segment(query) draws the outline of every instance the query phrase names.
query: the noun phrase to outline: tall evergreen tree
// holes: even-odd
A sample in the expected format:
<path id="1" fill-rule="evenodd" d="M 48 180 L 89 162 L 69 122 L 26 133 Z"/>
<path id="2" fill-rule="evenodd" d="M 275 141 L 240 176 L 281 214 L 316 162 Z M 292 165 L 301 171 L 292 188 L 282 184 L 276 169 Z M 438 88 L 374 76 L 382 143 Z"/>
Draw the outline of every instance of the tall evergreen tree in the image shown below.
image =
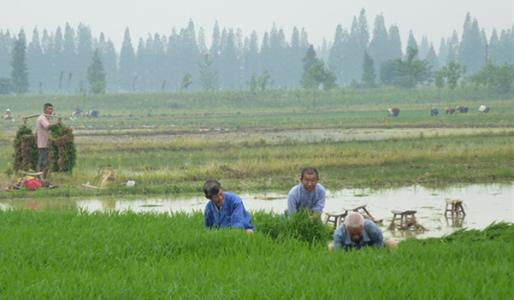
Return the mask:
<path id="1" fill-rule="evenodd" d="M 220 77 L 220 83 L 223 88 L 235 89 L 235 88 L 239 87 L 240 80 L 239 75 L 240 66 L 239 65 L 239 60 L 237 56 L 237 51 L 235 41 L 235 35 L 233 30 L 229 30 L 229 31 L 222 47 L 222 51 L 220 57 L 221 67 L 219 71 Z"/>
<path id="2" fill-rule="evenodd" d="M 10 77 L 10 74 L 9 69 L 10 71 L 11 51 L 13 42 L 9 31 L 4 32 L 0 30 L 0 78 L 4 77 L 5 78 Z"/>
<path id="3" fill-rule="evenodd" d="M 451 37 L 448 41 L 447 43 L 448 51 L 447 63 L 452 62 L 457 62 L 458 60 L 459 47 L 460 45 L 459 39 L 456 31 L 454 30 Z"/>
<path id="4" fill-rule="evenodd" d="M 89 89 L 91 93 L 98 94 L 105 93 L 106 89 L 106 74 L 105 74 L 100 54 L 100 52 L 97 48 L 93 53 L 89 66 L 87 70 L 87 78 L 89 85 Z"/>
<path id="5" fill-rule="evenodd" d="M 119 71 L 118 75 L 120 88 L 125 91 L 132 91 L 134 87 L 133 88 L 133 83 L 136 75 L 135 60 L 135 55 L 131 40 L 129 28 L 126 28 L 125 31 L 121 49 L 120 53 L 119 66 Z"/>
<path id="6" fill-rule="evenodd" d="M 369 53 L 365 52 L 363 66 L 363 72 L 362 79 L 361 79 L 364 85 L 368 87 L 372 87 L 375 85 L 375 81 L 376 77 L 375 72 L 374 63 L 372 59 L 368 54 Z"/>
<path id="7" fill-rule="evenodd" d="M 500 43 L 498 35 L 496 29 L 494 28 L 492 32 L 491 37 L 486 49 L 487 50 L 487 54 L 488 62 L 492 64 L 497 64 L 500 60 Z"/>
<path id="8" fill-rule="evenodd" d="M 209 50 L 207 49 L 206 40 L 205 31 L 203 27 L 200 27 L 198 34 L 198 48 L 199 52 L 202 56 L 206 54 L 208 54 Z"/>
<path id="9" fill-rule="evenodd" d="M 117 75 L 118 75 L 117 66 L 117 57 L 115 49 L 113 44 L 111 40 L 106 40 L 105 36 L 102 32 L 99 39 L 98 48 L 100 52 L 100 56 L 105 70 L 106 78 L 106 89 L 110 91 L 114 91 L 118 90 Z"/>
<path id="10" fill-rule="evenodd" d="M 43 54 L 40 41 L 39 32 L 36 27 L 33 31 L 32 38 L 27 50 L 27 65 L 29 85 L 34 93 L 35 92 L 42 93 L 43 89 L 43 79 L 47 74 L 44 69 L 43 60 Z"/>
<path id="11" fill-rule="evenodd" d="M 465 67 L 468 74 L 473 74 L 479 71 L 485 63 L 485 46 L 482 38 L 477 20 L 475 19 L 472 21 L 469 13 L 467 13 L 465 21 L 461 44 L 459 50 L 459 55 L 458 57 L 459 63 Z"/>
<path id="12" fill-rule="evenodd" d="M 216 70 L 214 69 L 213 62 L 209 56 L 209 54 L 204 54 L 203 59 L 200 63 L 200 77 L 199 75 L 200 87 L 205 91 L 213 91 L 219 89 L 218 82 L 218 75 Z"/>
<path id="13" fill-rule="evenodd" d="M 407 44 L 406 53 L 407 57 L 409 54 L 410 53 L 416 53 L 416 58 L 419 57 L 419 48 L 416 40 L 414 36 L 412 31 L 409 31 L 409 35 Z M 414 49 L 417 51 L 413 52 L 409 52 L 409 49 Z"/>
<path id="14" fill-rule="evenodd" d="M 431 44 L 425 58 L 428 67 L 432 70 L 437 70 L 439 67 L 439 61 L 436 53 L 434 48 L 432 44 Z"/>
<path id="15" fill-rule="evenodd" d="M 426 59 L 428 53 L 430 49 L 430 44 L 428 40 L 427 36 L 422 36 L 422 40 L 420 45 L 419 48 L 419 57 L 422 59 Z"/>
<path id="16" fill-rule="evenodd" d="M 67 92 L 71 92 L 80 66 L 78 62 L 75 41 L 75 33 L 72 27 L 67 23 L 66 23 L 65 27 L 63 48 L 62 59 L 62 66 L 63 68 L 60 73 L 62 76 L 64 73 L 64 80 L 66 83 L 63 87 Z"/>
<path id="17" fill-rule="evenodd" d="M 294 26 L 290 41 L 289 53 L 287 56 L 287 62 L 288 70 L 287 76 L 289 79 L 289 85 L 293 87 L 297 87 L 301 79 L 302 73 L 302 61 L 304 53 L 307 49 L 303 47 L 301 40 L 300 32 L 297 27 Z"/>
<path id="18" fill-rule="evenodd" d="M 93 54 L 92 36 L 91 31 L 89 27 L 83 24 L 79 24 L 77 31 L 77 68 L 76 72 L 75 77 L 79 85 L 79 89 L 85 89 L 87 70 L 91 58 Z"/>
<path id="19" fill-rule="evenodd" d="M 251 79 L 253 75 L 257 74 L 259 71 L 259 53 L 258 39 L 257 35 L 255 31 L 253 31 L 249 39 L 246 39 L 244 49 L 244 67 L 243 65 L 244 73 L 244 81 L 247 82 Z"/>
<path id="20" fill-rule="evenodd" d="M 17 38 L 14 42 L 14 47 L 12 51 L 12 55 L 11 66 L 12 69 L 11 74 L 11 83 L 14 91 L 18 94 L 23 94 L 27 92 L 29 88 L 29 84 L 28 80 L 26 60 L 26 38 L 23 29 L 19 33 Z"/>
<path id="21" fill-rule="evenodd" d="M 389 29 L 389 41 L 388 54 L 387 60 L 394 59 L 398 59 L 402 57 L 402 46 L 400 34 L 398 26 L 394 25 L 391 25 Z"/>
<path id="22" fill-rule="evenodd" d="M 440 65 L 445 65 L 447 64 L 448 52 L 448 48 L 446 43 L 446 39 L 442 38 L 441 37 L 438 54 L 439 60 Z"/>
<path id="23" fill-rule="evenodd" d="M 343 64 L 344 44 L 345 43 L 343 35 L 343 27 L 339 24 L 336 28 L 335 36 L 334 37 L 334 41 L 330 50 L 328 62 L 329 69 L 341 80 L 343 73 Z"/>
<path id="24" fill-rule="evenodd" d="M 47 85 L 50 89 L 50 91 L 57 91 L 58 93 L 62 93 L 64 88 L 64 83 L 63 79 L 65 70 L 64 51 L 64 39 L 61 27 L 57 27 L 54 36 L 49 38 L 49 41 L 45 37 L 45 33 L 43 36 L 43 43 L 44 53 L 48 60 L 48 68 L 50 76 L 48 76 L 49 81 Z"/>
<path id="25" fill-rule="evenodd" d="M 383 15 L 377 15 L 375 19 L 375 23 L 373 32 L 373 36 L 368 49 L 368 53 L 372 58 L 375 64 L 375 65 L 379 66 L 388 59 L 385 52 L 384 54 L 384 49 L 388 49 L 389 40 L 387 32 Z"/>

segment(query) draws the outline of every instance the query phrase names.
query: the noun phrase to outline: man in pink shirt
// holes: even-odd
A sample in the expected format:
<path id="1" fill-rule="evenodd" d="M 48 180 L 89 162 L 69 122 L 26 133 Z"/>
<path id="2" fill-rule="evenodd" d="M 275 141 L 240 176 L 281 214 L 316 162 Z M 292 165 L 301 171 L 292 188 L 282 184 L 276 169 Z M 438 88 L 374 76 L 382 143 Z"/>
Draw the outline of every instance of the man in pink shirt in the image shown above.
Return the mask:
<path id="1" fill-rule="evenodd" d="M 48 171 L 48 159 L 49 129 L 53 126 L 60 124 L 60 120 L 55 124 L 50 124 L 50 118 L 53 113 L 53 105 L 50 103 L 45 103 L 43 109 L 43 113 L 37 118 L 36 123 L 36 136 L 38 152 L 37 172 L 43 172 L 43 178 L 46 178 Z"/>

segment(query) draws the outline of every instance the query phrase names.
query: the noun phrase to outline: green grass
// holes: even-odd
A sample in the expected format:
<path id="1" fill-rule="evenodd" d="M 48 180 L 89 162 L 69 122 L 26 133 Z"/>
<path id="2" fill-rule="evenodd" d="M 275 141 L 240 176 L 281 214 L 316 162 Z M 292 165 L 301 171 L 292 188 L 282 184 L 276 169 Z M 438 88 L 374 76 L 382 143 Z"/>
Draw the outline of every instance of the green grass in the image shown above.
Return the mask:
<path id="1" fill-rule="evenodd" d="M 0 136 L 0 184 L 4 187 L 16 179 L 7 175 L 12 168 L 12 140 L 21 115 L 37 114 L 45 101 L 53 102 L 58 113 L 70 113 L 78 104 L 84 109 L 100 109 L 101 118 L 64 121 L 74 129 L 77 152 L 77 163 L 73 174 L 53 174 L 52 180 L 61 188 L 30 193 L 23 191 L 0 194 L 1 198 L 102 195 L 199 193 L 202 182 L 209 177 L 219 178 L 233 191 L 286 191 L 295 183 L 299 170 L 306 165 L 318 167 L 321 172 L 321 182 L 330 189 L 350 187 L 387 187 L 416 184 L 438 186 L 462 183 L 510 182 L 514 179 L 514 95 L 499 97 L 481 89 L 466 87 L 452 91 L 427 88 L 409 90 L 391 89 L 340 89 L 319 93 L 316 108 L 312 108 L 310 92 L 301 90 L 280 90 L 254 94 L 241 91 L 224 91 L 208 93 L 168 93 L 88 95 L 26 96 L 1 96 L 0 101 L 15 112 L 17 123 L 2 123 L 4 128 Z M 106 190 L 87 190 L 79 186 L 87 182 L 95 183 L 98 170 L 109 166 L 115 169 L 118 182 Z M 471 107 L 468 114 L 429 116 L 430 107 L 437 106 L 441 111 L 448 106 L 465 105 Z M 387 117 L 386 108 L 397 105 L 402 110 L 398 118 Z M 493 108 L 489 114 L 478 114 L 477 107 L 484 102 Z M 330 133 L 344 130 L 341 141 L 331 138 Z M 136 187 L 129 189 L 122 186 L 128 180 L 136 180 Z M 377 127 L 384 132 L 375 133 Z"/>
<path id="2" fill-rule="evenodd" d="M 514 110 L 512 103 L 513 95 L 497 96 L 485 90 L 472 87 L 462 88 L 452 91 L 426 87 L 410 90 L 405 90 L 392 88 L 366 89 L 342 88 L 327 92 L 320 92 L 315 107 L 312 107 L 311 91 L 297 90 L 278 90 L 254 94 L 242 91 L 232 91 L 180 93 L 109 94 L 100 96 L 88 95 L 65 95 L 43 96 L 36 95 L 16 96 L 0 96 L 0 102 L 13 110 L 16 119 L 21 123 L 21 117 L 40 113 L 42 105 L 48 101 L 54 103 L 56 114 L 68 117 L 78 105 L 84 110 L 98 109 L 101 117 L 97 119 L 82 118 L 69 123 L 80 129 L 130 129 L 148 126 L 175 132 L 193 132 L 201 128 L 224 128 L 230 130 L 254 128 L 317 128 L 392 127 L 396 126 L 411 127 L 453 127 L 480 126 L 484 127 L 513 126 Z M 469 114 L 457 116 L 443 116 L 445 107 L 468 106 L 470 110 Z M 393 106 L 401 108 L 400 118 L 388 118 L 386 109 Z M 477 110 L 480 105 L 485 103 L 493 109 L 488 115 L 480 115 Z M 443 115 L 433 119 L 429 114 L 431 107 L 438 107 Z"/>
<path id="3" fill-rule="evenodd" d="M 274 239 L 258 230 L 252 237 L 236 230 L 204 231 L 201 214 L 187 215 L 86 214 L 19 211 L 0 212 L 0 298 L 12 299 L 73 298 L 95 298 L 152 299 L 159 298 L 190 299 L 289 299 L 294 298 L 317 299 L 384 299 L 412 298 L 449 299 L 512 299 L 514 226 L 500 223 L 483 231 L 459 232 L 443 239 L 409 240 L 401 243 L 397 251 L 367 249 L 363 251 L 328 253 L 323 243 L 310 244 L 293 238 Z M 263 224 L 256 217 L 257 228 Z"/>
<path id="4" fill-rule="evenodd" d="M 295 183 L 300 168 L 309 165 L 316 166 L 321 171 L 321 182 L 330 189 L 368 187 L 377 188 L 416 184 L 439 186 L 461 183 L 510 182 L 514 179 L 514 133 L 509 133 L 394 139 L 374 141 L 335 142 L 331 141 L 309 142 L 278 142 L 273 144 L 261 141 L 247 141 L 203 140 L 194 138 L 171 141 L 149 140 L 142 142 L 115 143 L 103 139 L 97 142 L 90 140 L 87 144 L 77 143 L 77 165 L 72 175 L 53 173 L 52 180 L 61 187 L 54 190 L 41 190 L 34 192 L 19 191 L 0 194 L 4 198 L 18 197 L 99 195 L 197 193 L 205 180 L 209 178 L 220 178 L 229 189 L 237 191 L 286 191 Z M 85 182 L 95 183 L 98 170 L 108 166 L 116 169 L 117 183 L 104 190 L 91 190 L 79 186 Z M 5 145 L 0 151 L 3 157 L 10 157 L 12 153 L 11 145 Z M 136 186 L 128 189 L 122 184 L 128 180 L 136 180 Z M 1 168 L 5 170 L 10 166 L 6 160 Z M 8 177 L 4 173 L 0 178 L 8 183 Z"/>

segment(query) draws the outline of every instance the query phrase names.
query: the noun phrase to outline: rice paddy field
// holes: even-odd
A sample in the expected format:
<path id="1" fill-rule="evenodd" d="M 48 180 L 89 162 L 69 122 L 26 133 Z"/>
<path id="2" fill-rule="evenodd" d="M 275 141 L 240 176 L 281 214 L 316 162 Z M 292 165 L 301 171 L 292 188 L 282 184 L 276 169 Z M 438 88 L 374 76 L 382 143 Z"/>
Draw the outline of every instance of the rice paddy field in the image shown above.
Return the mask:
<path id="1" fill-rule="evenodd" d="M 202 214 L 187 215 L 117 214 L 88 214 L 18 211 L 0 213 L 0 295 L 5 299 L 20 298 L 44 299 L 95 298 L 152 299 L 157 298 L 192 299 L 325 299 L 344 298 L 349 299 L 406 298 L 455 299 L 511 299 L 514 293 L 511 286 L 513 277 L 514 229 L 511 224 L 496 224 L 482 231 L 460 231 L 442 239 L 410 240 L 401 243 L 396 251 L 370 249 L 354 252 L 327 252 L 324 236 L 306 232 L 275 237 L 271 231 L 273 216 L 262 214 L 254 216 L 256 226 L 262 230 L 250 236 L 236 230 L 207 231 L 202 228 Z M 319 240 L 301 240 L 305 237 L 320 236 Z"/>
<path id="2" fill-rule="evenodd" d="M 358 90 L 350 88 L 318 93 L 315 100 L 308 91 L 272 91 L 255 94 L 243 91 L 204 93 L 29 96 L 0 96 L 0 111 L 11 108 L 16 121 L 2 121 L 0 133 L 0 199 L 14 201 L 80 199 L 101 197 L 138 199 L 153 196 L 162 198 L 201 194 L 202 183 L 209 178 L 219 178 L 227 190 L 239 193 L 286 193 L 298 180 L 298 172 L 307 165 L 320 169 L 320 182 L 331 191 L 348 188 L 381 189 L 410 186 L 445 187 L 467 184 L 511 184 L 514 180 L 514 95 L 496 96 L 475 87 L 463 87 L 453 91 L 428 88 L 409 90 L 387 89 Z M 163 214 L 120 212 L 94 213 L 60 210 L 4 209 L 0 208 L 0 298 L 105 298 L 268 299 L 401 298 L 460 299 L 467 298 L 512 299 L 514 229 L 511 223 L 502 223 L 478 230 L 463 230 L 444 237 L 402 241 L 396 251 L 369 249 L 357 252 L 327 252 L 330 234 L 317 224 L 309 224 L 301 228 L 319 228 L 319 233 L 297 231 L 295 225 L 278 227 L 281 216 L 260 212 L 251 214 L 258 231 L 250 237 L 236 230 L 205 231 L 201 214 Z M 13 169 L 13 139 L 23 117 L 38 114 L 45 102 L 53 102 L 56 112 L 74 132 L 77 151 L 77 163 L 72 173 L 52 173 L 49 180 L 59 188 L 32 191 L 10 189 L 19 176 Z M 107 168 L 115 171 L 115 181 L 102 189 L 86 188 L 82 184 L 99 185 L 101 172 Z M 76 107 L 101 112 L 98 118 L 68 118 Z M 445 107 L 469 106 L 468 114 L 445 115 Z M 389 117 L 386 110 L 397 106 L 401 111 L 398 117 Z M 478 113 L 478 107 L 483 104 L 491 106 L 488 114 Z M 440 116 L 430 117 L 431 107 L 439 108 Z M 127 181 L 135 181 L 135 186 L 127 186 Z"/>

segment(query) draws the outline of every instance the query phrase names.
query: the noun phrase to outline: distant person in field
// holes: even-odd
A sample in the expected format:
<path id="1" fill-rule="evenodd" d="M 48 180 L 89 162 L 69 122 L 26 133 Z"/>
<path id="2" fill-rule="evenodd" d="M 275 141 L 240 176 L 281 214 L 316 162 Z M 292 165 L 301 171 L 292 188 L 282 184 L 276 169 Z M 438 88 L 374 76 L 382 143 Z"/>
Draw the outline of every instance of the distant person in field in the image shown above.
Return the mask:
<path id="1" fill-rule="evenodd" d="M 57 126 L 62 122 L 59 118 L 56 124 L 50 124 L 50 119 L 53 113 L 53 105 L 50 103 L 45 103 L 43 107 L 43 113 L 37 118 L 36 123 L 36 136 L 38 152 L 37 172 L 43 172 L 43 178 L 46 178 L 48 171 L 48 165 L 49 163 L 48 158 L 49 136 L 50 135 L 49 131 L 53 126 Z"/>
<path id="2" fill-rule="evenodd" d="M 302 169 L 300 176 L 301 183 L 292 187 L 288 194 L 288 213 L 291 214 L 295 213 L 300 210 L 305 209 L 309 210 L 314 215 L 321 216 L 325 205 L 325 189 L 322 185 L 318 183 L 319 179 L 319 174 L 317 169 L 310 167 Z"/>
<path id="3" fill-rule="evenodd" d="M 333 238 L 333 244 L 329 247 L 333 250 L 343 249 L 347 251 L 355 249 L 358 250 L 367 247 L 384 248 L 384 242 L 382 232 L 377 225 L 370 220 L 365 219 L 360 213 L 354 212 L 350 212 L 345 219 L 344 224 L 339 227 L 334 233 Z"/>
<path id="4" fill-rule="evenodd" d="M 240 197 L 233 193 L 224 191 L 220 183 L 215 180 L 208 180 L 204 183 L 203 190 L 206 198 L 210 200 L 205 207 L 204 218 L 206 228 L 239 228 L 244 230 L 249 234 L 253 233 L 254 226 L 251 224 L 250 215 L 246 210 Z"/>
<path id="5" fill-rule="evenodd" d="M 6 120 L 14 120 L 12 116 L 12 113 L 10 109 L 8 107 L 5 111 L 4 116 L 3 114 L 3 119 Z"/>

